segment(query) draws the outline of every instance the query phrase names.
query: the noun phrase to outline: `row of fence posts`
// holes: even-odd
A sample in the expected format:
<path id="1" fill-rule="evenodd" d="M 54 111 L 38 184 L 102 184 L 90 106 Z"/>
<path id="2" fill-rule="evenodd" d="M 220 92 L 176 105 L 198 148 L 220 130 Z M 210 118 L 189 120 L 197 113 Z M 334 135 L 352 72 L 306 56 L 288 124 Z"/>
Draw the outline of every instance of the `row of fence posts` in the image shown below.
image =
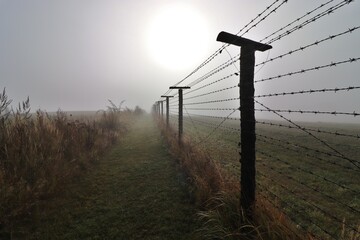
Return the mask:
<path id="1" fill-rule="evenodd" d="M 254 93 L 255 92 L 254 83 L 255 51 L 266 51 L 272 48 L 270 45 L 260 43 L 225 32 L 220 32 L 217 38 L 217 41 L 241 47 L 240 50 L 240 78 L 239 82 L 240 108 L 240 128 L 241 132 L 240 141 L 241 145 L 240 152 L 241 174 L 240 181 L 240 206 L 248 220 L 252 220 L 254 215 L 255 200 L 255 185 L 256 187 L 255 176 L 256 171 L 255 164 L 256 160 L 255 151 L 255 141 L 256 143 L 255 126 Z M 191 88 L 187 86 L 173 86 L 169 88 L 178 90 L 179 103 L 178 110 L 178 140 L 180 145 L 182 145 L 183 125 L 183 90 Z M 154 106 L 154 111 L 163 118 L 164 112 L 163 105 L 163 101 L 158 101 Z M 169 128 L 169 98 L 174 96 L 160 96 L 166 99 L 166 124 Z"/>

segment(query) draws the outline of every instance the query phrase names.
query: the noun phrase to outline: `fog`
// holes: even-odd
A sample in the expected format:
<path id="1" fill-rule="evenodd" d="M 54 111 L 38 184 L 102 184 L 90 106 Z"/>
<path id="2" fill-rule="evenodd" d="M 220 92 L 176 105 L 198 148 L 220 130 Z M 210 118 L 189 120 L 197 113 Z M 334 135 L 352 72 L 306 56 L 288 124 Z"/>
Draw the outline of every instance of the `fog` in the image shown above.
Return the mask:
<path id="1" fill-rule="evenodd" d="M 30 97 L 32 109 L 75 111 L 87 111 L 105 109 L 108 98 L 117 103 L 126 99 L 125 106 L 132 108 L 137 105 L 148 111 L 154 102 L 174 84 L 186 76 L 217 49 L 223 44 L 216 42 L 216 35 L 221 31 L 227 31 L 235 34 L 246 24 L 274 1 L 264 1 L 239 0 L 219 1 L 176 1 L 190 6 L 198 12 L 205 21 L 209 39 L 205 53 L 189 55 L 189 59 L 198 63 L 191 66 L 170 68 L 157 63 L 147 50 L 147 42 L 149 25 L 161 7 L 169 3 L 165 0 L 129 1 L 101 0 L 63 0 L 59 1 L 41 0 L 0 0 L 0 89 L 5 87 L 9 97 L 16 103 Z M 360 57 L 360 30 L 325 43 L 320 46 L 288 58 L 284 61 L 277 61 L 256 69 L 255 80 L 343 60 Z M 360 4 L 358 0 L 281 40 L 273 43 L 271 52 L 256 53 L 257 62 L 262 61 L 323 38 L 360 25 Z M 284 80 L 280 79 L 256 84 L 256 95 L 262 94 L 323 88 L 360 86 L 359 75 L 359 61 L 324 70 L 303 74 Z M 330 95 L 313 95 L 290 97 L 276 97 L 262 100 L 271 108 L 306 109 L 334 111 L 360 112 L 360 94 L 357 90 Z M 288 23 L 325 2 L 304 1 L 290 1 L 262 23 L 243 36 L 258 41 Z M 184 83 L 185 85 L 238 53 L 240 49 L 232 46 L 218 58 Z M 267 114 L 258 114 L 262 118 L 267 118 Z M 174 43 L 174 48 L 181 47 L 178 43 Z M 355 118 L 349 122 L 360 122 Z M 232 92 L 237 95 L 238 90 Z"/>

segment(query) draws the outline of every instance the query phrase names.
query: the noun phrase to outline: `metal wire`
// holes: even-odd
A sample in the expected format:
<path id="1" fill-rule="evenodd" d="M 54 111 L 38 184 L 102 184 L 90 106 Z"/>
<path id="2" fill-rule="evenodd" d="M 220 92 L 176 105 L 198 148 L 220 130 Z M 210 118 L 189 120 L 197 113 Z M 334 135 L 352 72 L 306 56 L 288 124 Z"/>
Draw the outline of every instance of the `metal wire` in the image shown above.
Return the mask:
<path id="1" fill-rule="evenodd" d="M 282 27 L 269 35 L 266 37 L 260 40 L 260 42 L 262 42 L 267 39 L 279 32 L 285 29 L 295 23 L 308 16 L 319 9 L 329 4 L 335 0 L 331 0 L 327 2 L 323 4 L 322 4 L 314 9 L 308 12 L 304 15 L 287 24 L 283 27 Z"/>
<path id="2" fill-rule="evenodd" d="M 332 88 L 327 88 L 311 90 L 306 90 L 287 92 L 278 93 L 274 93 L 259 95 L 253 97 L 257 98 L 272 97 L 279 96 L 294 95 L 303 94 L 310 93 L 308 94 L 314 93 L 336 92 L 347 91 L 353 90 L 360 89 L 360 86 L 355 86 L 357 87 L 350 87 Z"/>
<path id="3" fill-rule="evenodd" d="M 298 179 L 275 167 L 276 164 L 311 179 L 325 184 L 329 187 L 343 189 L 355 196 L 359 195 L 358 188 L 353 189 L 352 185 L 348 185 L 330 175 L 329 176 L 318 170 L 322 167 L 338 169 L 350 174 L 356 174 L 360 168 L 360 161 L 345 156 L 343 152 L 339 151 L 338 146 L 325 139 L 320 138 L 317 134 L 327 134 L 340 137 L 346 141 L 352 139 L 356 141 L 360 139 L 359 134 L 318 129 L 313 129 L 309 127 L 303 127 L 280 113 L 323 115 L 358 117 L 360 113 L 356 111 L 351 112 L 343 111 L 329 111 L 294 109 L 272 109 L 257 100 L 263 98 L 309 94 L 346 92 L 360 89 L 360 85 L 351 87 L 323 88 L 304 90 L 285 91 L 258 95 L 254 96 L 254 101 L 262 107 L 254 109 L 259 112 L 269 112 L 274 114 L 290 124 L 256 121 L 257 124 L 261 124 L 299 130 L 304 133 L 317 143 L 309 147 L 296 142 L 290 138 L 285 140 L 257 132 L 256 137 L 260 144 L 257 152 L 269 161 L 258 161 L 258 166 L 266 168 L 265 172 L 258 171 L 260 177 L 266 178 L 269 184 L 280 187 L 286 194 L 300 199 L 301 203 L 297 203 L 287 202 L 269 187 L 262 186 L 262 182 L 257 182 L 261 189 L 260 194 L 268 198 L 269 202 L 276 205 L 269 195 L 282 203 L 278 207 L 286 207 L 296 214 L 296 217 L 287 216 L 297 224 L 301 225 L 298 218 L 314 226 L 327 237 L 337 239 L 336 231 L 329 230 L 316 220 L 310 218 L 306 211 L 308 207 L 334 221 L 333 225 L 339 223 L 347 229 L 351 229 L 355 233 L 359 233 L 356 227 L 345 223 L 342 218 L 327 209 L 325 205 L 319 204 L 308 198 L 301 190 L 307 190 L 329 202 L 339 206 L 340 210 L 349 212 L 358 215 L 360 212 L 355 205 L 348 204 L 346 200 L 336 197 L 329 192 L 315 187 L 302 178 Z M 226 80 L 236 79 L 232 76 L 239 76 L 239 71 L 235 64 L 239 61 L 240 54 L 232 57 L 226 48 L 231 44 L 224 44 L 201 64 L 175 85 L 176 86 L 188 80 L 190 87 L 198 86 L 184 93 L 184 100 L 189 100 L 207 96 L 206 101 L 191 102 L 187 101 L 183 104 L 187 117 L 183 119 L 187 127 L 195 129 L 196 136 L 199 140 L 195 144 L 206 144 L 217 131 L 224 131 L 221 135 L 221 139 L 231 134 L 240 134 L 240 129 L 229 120 L 240 121 L 240 119 L 231 116 L 241 108 L 226 107 L 226 102 L 239 100 L 239 97 L 228 96 L 224 99 L 214 99 L 214 94 L 236 88 L 235 84 L 231 85 L 219 85 Z M 332 4 L 335 0 L 330 0 L 313 9 L 302 16 L 286 24 L 261 40 L 271 44 L 338 10 L 352 1 L 345 0 Z M 254 65 L 257 67 L 261 67 L 270 62 L 319 46 L 323 43 L 349 34 L 358 30 L 360 26 L 356 26 L 329 36 L 271 58 Z M 256 27 L 287 2 L 286 0 L 276 0 L 241 29 L 237 34 L 242 36 Z M 321 65 L 256 80 L 255 83 L 263 82 L 304 73 L 316 70 L 325 69 L 349 63 L 357 62 L 360 57 L 356 57 Z M 278 157 L 271 153 L 266 152 L 267 147 L 274 149 L 278 148 L 293 155 L 301 156 L 302 163 L 289 161 Z M 231 58 L 210 70 L 202 69 L 225 50 Z M 177 124 L 178 98 L 174 98 L 170 100 L 171 113 L 170 118 L 173 124 Z M 189 78 L 201 69 L 206 73 L 193 80 Z M 236 67 L 236 73 L 228 73 L 230 64 Z M 334 5 L 317 14 L 315 12 L 330 5 Z M 309 227 L 301 226 L 305 231 L 309 231 Z M 219 72 L 224 72 L 228 72 L 221 77 Z M 192 107 L 192 105 L 203 105 L 203 107 Z M 280 177 L 288 182 L 279 181 Z M 211 90 L 205 89 L 213 85 Z M 168 90 L 165 96 L 172 91 Z M 294 189 L 292 184 L 299 189 Z M 271 162 L 276 163 L 272 167 Z M 214 105 L 214 103 L 224 103 Z"/>
<path id="4" fill-rule="evenodd" d="M 280 181 L 276 181 L 272 178 L 266 176 L 266 175 L 259 173 L 263 176 L 276 183 L 276 185 L 282 187 L 285 191 L 294 195 L 298 197 L 302 200 L 315 208 L 327 216 L 331 218 L 341 224 L 344 224 L 344 222 L 336 216 L 334 214 L 330 213 L 317 205 L 316 205 L 301 195 L 297 193 L 292 189 L 291 189 L 280 183 Z M 307 188 L 308 186 L 301 182 L 288 175 L 285 174 L 277 169 L 262 162 L 260 164 L 265 167 L 284 177 L 288 180 L 294 181 Z M 355 228 L 351 226 L 347 225 L 347 227 L 351 228 L 353 231 L 357 232 L 359 231 Z M 322 193 L 320 191 L 316 190 L 314 191 L 320 193 Z"/>
<path id="5" fill-rule="evenodd" d="M 351 138 L 360 139 L 360 135 L 355 135 L 338 132 L 327 131 L 318 129 L 312 129 L 299 126 L 286 125 L 278 123 L 267 122 L 263 121 L 256 121 L 256 123 L 261 124 L 280 127 L 291 129 L 299 129 L 305 131 L 320 133 L 328 134 L 336 136 L 350 137 Z M 276 110 L 271 109 L 267 109 L 267 111 L 272 112 L 276 112 Z"/>
<path id="6" fill-rule="evenodd" d="M 238 97 L 236 98 L 232 98 L 224 99 L 214 100 L 208 101 L 198 102 L 183 104 L 186 105 L 197 105 L 211 103 L 215 103 L 224 102 L 237 100 L 241 99 Z"/>
<path id="7" fill-rule="evenodd" d="M 360 57 L 355 57 L 357 58 L 349 58 L 351 59 L 336 62 L 332 62 L 328 64 L 309 68 L 296 71 L 283 74 L 280 74 L 276 76 L 271 77 L 258 80 L 254 81 L 255 83 L 267 81 L 281 78 L 287 76 L 291 76 L 293 75 L 305 73 L 310 71 L 319 70 L 325 68 L 334 67 L 342 64 L 349 63 L 357 62 L 360 58 Z"/>
<path id="8" fill-rule="evenodd" d="M 272 44 L 272 43 L 281 39 L 284 37 L 289 35 L 298 30 L 303 29 L 303 27 L 309 24 L 314 22 L 323 17 L 329 15 L 342 7 L 343 7 L 353 1 L 345 0 L 340 3 L 336 4 L 336 5 L 331 7 L 311 18 L 296 26 L 291 29 L 286 31 L 286 32 L 279 35 L 269 40 L 266 44 Z"/>
<path id="9" fill-rule="evenodd" d="M 201 94 L 194 96 L 186 98 L 184 98 L 184 100 L 188 100 L 191 99 L 205 96 L 217 93 L 228 90 L 233 89 L 238 87 L 238 85 L 236 85 L 234 86 L 228 87 L 216 90 L 202 94 Z"/>
<path id="10" fill-rule="evenodd" d="M 326 111 L 308 110 L 293 110 L 287 109 L 289 110 L 279 109 L 270 109 L 272 110 L 266 109 L 255 109 L 255 111 L 264 112 L 274 112 L 272 111 L 278 112 L 291 113 L 310 114 L 315 114 L 315 115 L 319 114 L 334 115 L 348 115 L 353 116 L 355 117 L 360 116 L 360 113 L 355 112 L 346 112 L 330 111 Z M 355 137 L 358 138 L 358 136 Z M 336 135 L 338 134 L 333 134 Z"/>
<path id="11" fill-rule="evenodd" d="M 317 159 L 323 162 L 329 163 L 338 167 L 340 167 L 350 171 L 354 171 L 357 172 L 357 170 L 353 168 L 340 164 L 337 162 L 332 161 L 331 162 L 329 158 L 325 159 L 319 157 L 319 155 L 324 155 L 328 157 L 332 157 L 341 159 L 342 161 L 342 157 L 328 152 L 321 151 L 321 150 L 305 146 L 295 143 L 293 143 L 289 141 L 277 139 L 272 137 L 257 133 L 256 136 L 261 137 L 256 140 L 279 147 L 308 156 L 308 157 Z M 303 151 L 303 150 L 310 151 L 315 153 L 315 155 L 312 155 L 308 153 Z M 294 149 L 288 147 L 286 146 L 290 146 L 294 148 Z M 266 141 L 266 140 L 270 140 L 271 141 Z"/>
<path id="12" fill-rule="evenodd" d="M 306 133 L 313 138 L 324 145 L 325 146 L 341 156 L 345 159 L 347 160 L 355 166 L 360 169 L 360 165 L 358 165 L 356 161 L 348 158 L 343 154 L 323 140 L 316 136 L 306 129 L 303 128 L 299 125 L 295 123 L 289 119 L 280 114 L 279 113 L 272 110 L 273 113 L 293 125 L 298 129 Z M 269 110 L 271 110 L 271 109 L 267 107 L 263 104 L 256 100 L 254 100 L 255 102 L 259 104 L 263 107 Z"/>
<path id="13" fill-rule="evenodd" d="M 210 86 L 216 83 L 218 83 L 224 80 L 231 78 L 233 76 L 237 76 L 240 74 L 236 73 L 232 73 L 234 74 L 231 74 L 217 80 L 202 86 L 192 90 L 188 91 L 182 95 L 184 95 L 184 96 L 191 93 L 196 91 Z"/>
<path id="14" fill-rule="evenodd" d="M 257 67 L 266 64 L 266 63 L 276 61 L 274 60 L 285 58 L 283 57 L 291 55 L 297 52 L 304 51 L 304 50 L 314 46 L 319 46 L 320 44 L 329 40 L 332 40 L 340 36 L 342 36 L 351 33 L 360 28 L 360 26 L 355 26 L 357 27 L 350 28 L 347 30 L 343 32 L 337 34 L 331 35 L 325 38 L 318 41 L 318 40 L 312 43 L 298 48 L 293 50 L 288 51 L 287 53 L 281 54 L 275 57 L 269 59 L 260 63 L 256 64 L 255 67 Z"/>

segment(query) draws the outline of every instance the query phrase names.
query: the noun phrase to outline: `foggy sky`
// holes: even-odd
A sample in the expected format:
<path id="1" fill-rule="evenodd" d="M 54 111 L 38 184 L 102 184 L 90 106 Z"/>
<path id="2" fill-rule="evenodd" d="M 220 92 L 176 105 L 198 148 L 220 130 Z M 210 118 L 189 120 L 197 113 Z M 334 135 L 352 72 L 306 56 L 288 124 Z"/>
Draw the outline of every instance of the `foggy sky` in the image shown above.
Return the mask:
<path id="1" fill-rule="evenodd" d="M 97 110 L 106 108 L 108 98 L 117 103 L 126 99 L 125 105 L 131 108 L 137 105 L 147 110 L 170 86 L 183 78 L 197 66 L 175 71 L 156 64 L 146 50 L 146 31 L 149 23 L 158 9 L 170 1 L 160 0 L 120 0 L 57 0 L 0 0 L 0 88 L 6 87 L 8 95 L 16 103 L 29 96 L 33 110 L 40 109 L 54 112 L 59 108 L 66 111 L 81 110 Z M 235 33 L 273 1 L 230 0 L 226 1 L 204 0 L 184 1 L 200 12 L 207 22 L 211 39 L 208 54 L 209 55 L 222 45 L 214 40 L 221 30 Z M 278 74 L 313 66 L 360 56 L 360 30 L 351 35 L 324 45 L 319 48 L 282 62 L 267 65 L 256 74 L 256 78 L 268 77 Z M 322 19 L 317 23 L 274 44 L 270 53 L 257 53 L 257 60 L 265 59 L 286 51 L 356 26 L 360 25 L 360 2 L 356 1 L 337 12 Z M 300 81 L 289 80 L 288 84 L 284 87 L 284 81 L 260 84 L 256 91 L 260 94 L 282 91 L 297 90 L 320 87 L 359 86 L 360 62 L 320 73 L 323 75 L 310 74 Z M 290 21 L 326 1 L 303 0 L 305 1 L 290 1 L 267 21 L 243 37 L 258 40 Z M 301 108 L 311 107 L 314 101 L 325 108 L 330 105 L 334 108 L 338 107 L 343 110 L 360 112 L 360 95 L 358 91 L 332 101 L 307 98 L 307 103 L 302 99 L 292 100 L 290 108 L 297 108 L 301 102 Z M 270 107 L 280 107 L 285 99 L 275 98 L 268 101 Z M 230 54 L 238 54 L 238 48 L 229 48 Z M 224 55 L 222 59 L 227 60 L 229 56 Z M 198 60 L 200 64 L 207 56 Z M 314 84 L 316 78 L 318 83 Z"/>

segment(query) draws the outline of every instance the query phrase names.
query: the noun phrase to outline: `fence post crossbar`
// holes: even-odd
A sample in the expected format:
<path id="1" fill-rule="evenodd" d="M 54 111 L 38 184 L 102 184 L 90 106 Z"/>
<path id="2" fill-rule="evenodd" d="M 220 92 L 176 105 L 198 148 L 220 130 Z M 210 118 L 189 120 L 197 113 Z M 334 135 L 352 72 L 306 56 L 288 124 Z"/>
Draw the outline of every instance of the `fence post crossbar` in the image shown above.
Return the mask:
<path id="1" fill-rule="evenodd" d="M 179 111 L 178 126 L 179 128 L 178 139 L 180 146 L 182 141 L 183 127 L 183 89 L 190 89 L 190 87 L 188 86 L 181 86 L 183 87 L 177 86 L 173 86 L 169 88 L 172 89 L 178 89 L 179 101 Z"/>
<path id="2" fill-rule="evenodd" d="M 255 164 L 255 144 L 256 140 L 255 129 L 254 90 L 255 92 L 254 83 L 255 51 L 265 51 L 273 48 L 269 45 L 260 43 L 225 32 L 220 32 L 217 38 L 217 41 L 227 43 L 241 47 L 240 56 L 240 81 L 239 85 L 240 101 L 240 114 L 241 120 L 240 124 L 241 132 L 241 160 L 240 158 L 241 166 L 241 174 L 240 183 L 241 187 L 240 200 L 240 205 L 244 212 L 246 217 L 250 220 L 252 220 L 254 216 L 255 196 L 255 185 L 256 187 L 255 176 L 256 171 Z"/>

